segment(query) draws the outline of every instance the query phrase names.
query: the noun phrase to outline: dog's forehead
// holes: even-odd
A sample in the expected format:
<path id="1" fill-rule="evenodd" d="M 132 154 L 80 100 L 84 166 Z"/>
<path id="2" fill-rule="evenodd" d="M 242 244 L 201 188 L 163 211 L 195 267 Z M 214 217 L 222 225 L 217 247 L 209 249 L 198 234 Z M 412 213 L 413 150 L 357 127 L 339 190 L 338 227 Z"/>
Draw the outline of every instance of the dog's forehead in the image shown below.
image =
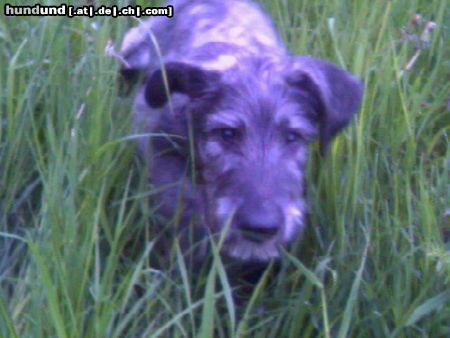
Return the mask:
<path id="1" fill-rule="evenodd" d="M 258 60 L 253 60 L 249 62 L 242 62 L 237 70 L 225 74 L 225 80 L 230 82 L 225 88 L 220 108 L 211 113 L 207 118 L 210 125 L 218 125 L 222 124 L 237 127 L 245 125 L 261 127 L 265 125 L 271 127 L 283 127 L 297 130 L 306 136 L 313 138 L 317 132 L 317 115 L 312 104 L 313 99 L 307 92 L 299 91 L 286 82 L 286 69 L 288 65 L 275 62 L 258 62 Z"/>
<path id="2" fill-rule="evenodd" d="M 263 97 L 259 94 L 252 97 L 248 96 L 241 96 L 232 101 L 228 100 L 224 106 L 205 115 L 206 119 L 205 128 L 209 130 L 226 127 L 236 128 L 269 127 L 278 127 L 300 129 L 313 129 L 313 123 L 309 118 L 308 113 L 300 102 L 289 100 L 289 97 L 275 97 L 271 95 Z"/>

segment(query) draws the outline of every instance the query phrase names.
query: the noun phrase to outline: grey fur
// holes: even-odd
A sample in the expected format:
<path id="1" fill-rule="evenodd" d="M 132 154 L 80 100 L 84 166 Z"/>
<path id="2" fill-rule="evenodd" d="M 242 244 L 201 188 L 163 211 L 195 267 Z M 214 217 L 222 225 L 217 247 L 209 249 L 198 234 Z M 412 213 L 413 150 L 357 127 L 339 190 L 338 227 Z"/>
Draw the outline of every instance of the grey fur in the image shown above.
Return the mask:
<path id="1" fill-rule="evenodd" d="M 231 220 L 223 250 L 224 255 L 243 261 L 266 261 L 279 256 L 279 248 L 295 239 L 305 226 L 306 201 L 305 196 L 305 169 L 307 164 L 309 143 L 319 137 L 324 152 L 333 137 L 348 124 L 359 108 L 364 88 L 356 77 L 332 64 L 312 57 L 290 55 L 278 36 L 270 20 L 258 6 L 245 0 L 172 1 L 175 13 L 173 18 L 153 18 L 130 30 L 123 41 L 121 53 L 126 62 L 124 73 L 144 71 L 147 76 L 139 91 L 134 104 L 135 128 L 138 133 L 161 132 L 168 137 L 142 137 L 139 141 L 140 152 L 149 162 L 151 183 L 158 188 L 168 187 L 159 195 L 161 213 L 169 217 L 173 216 L 180 200 L 185 201 L 181 220 L 186 227 L 193 215 L 199 215 L 194 227 L 220 233 L 227 222 Z M 190 151 L 190 138 L 194 145 L 195 160 Z"/>

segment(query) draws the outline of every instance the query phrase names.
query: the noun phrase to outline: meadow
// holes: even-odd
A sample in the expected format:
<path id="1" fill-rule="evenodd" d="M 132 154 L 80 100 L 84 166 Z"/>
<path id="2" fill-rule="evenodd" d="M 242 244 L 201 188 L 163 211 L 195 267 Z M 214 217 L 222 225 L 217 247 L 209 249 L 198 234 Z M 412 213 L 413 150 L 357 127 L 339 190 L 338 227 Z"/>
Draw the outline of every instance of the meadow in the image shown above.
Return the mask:
<path id="1" fill-rule="evenodd" d="M 133 88 L 124 90 L 117 73 L 120 66 L 118 59 L 104 55 L 109 40 L 118 46 L 126 30 L 139 23 L 136 18 L 84 17 L 7 17 L 0 13 L 0 337 L 317 337 L 450 337 L 450 5 L 442 0 L 353 1 L 349 0 L 260 0 L 269 11 L 292 52 L 330 60 L 363 78 L 366 88 L 362 109 L 352 124 L 334 142 L 326 157 L 320 157 L 317 144 L 313 145 L 307 185 L 312 214 L 307 232 L 283 256 L 280 272 L 272 279 L 267 272 L 255 288 L 245 306 L 234 304 L 231 287 L 216 247 L 211 253 L 211 263 L 194 279 L 174 239 L 173 253 L 165 269 L 156 269 L 147 259 L 155 253 L 153 225 L 158 223 L 157 203 L 148 203 L 154 192 L 148 184 L 144 162 L 136 154 L 131 119 Z M 119 0 L 119 6 L 135 3 L 145 6 L 158 2 Z M 41 4 L 50 5 L 56 1 L 44 0 Z M 12 1 L 16 6 L 26 1 Z M 93 2 L 108 5 L 108 1 Z"/>

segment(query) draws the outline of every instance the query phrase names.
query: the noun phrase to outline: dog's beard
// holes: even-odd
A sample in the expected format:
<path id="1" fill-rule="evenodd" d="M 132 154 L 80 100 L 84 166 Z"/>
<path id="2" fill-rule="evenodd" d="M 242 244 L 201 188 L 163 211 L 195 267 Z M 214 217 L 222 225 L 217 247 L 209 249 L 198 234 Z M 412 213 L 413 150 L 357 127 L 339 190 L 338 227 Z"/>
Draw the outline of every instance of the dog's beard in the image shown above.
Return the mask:
<path id="1" fill-rule="evenodd" d="M 276 240 L 271 240 L 266 242 L 260 243 L 255 242 L 242 238 L 238 235 L 231 234 L 225 241 L 222 250 L 223 254 L 228 257 L 234 260 L 245 262 L 268 262 L 274 259 L 278 259 L 280 256 L 280 249 L 279 244 L 277 244 Z"/>

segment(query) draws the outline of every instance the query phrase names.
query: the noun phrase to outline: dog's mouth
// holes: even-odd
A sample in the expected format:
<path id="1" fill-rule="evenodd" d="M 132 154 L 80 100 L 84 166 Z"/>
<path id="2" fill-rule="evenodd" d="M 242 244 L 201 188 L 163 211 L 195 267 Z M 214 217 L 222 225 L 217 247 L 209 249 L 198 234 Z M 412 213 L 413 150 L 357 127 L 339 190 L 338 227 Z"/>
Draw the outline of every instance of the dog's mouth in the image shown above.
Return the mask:
<path id="1" fill-rule="evenodd" d="M 269 266 L 271 266 L 271 271 L 276 273 L 280 268 L 280 260 L 264 261 L 242 261 L 228 258 L 225 258 L 224 261 L 228 275 L 234 280 L 239 280 L 247 283 L 252 286 L 251 290 L 253 290 L 254 285 L 256 285 L 262 276 Z"/>
<path id="2" fill-rule="evenodd" d="M 261 244 L 272 239 L 275 236 L 278 229 L 260 229 L 256 231 L 249 229 L 244 228 L 239 230 L 241 236 L 247 240 L 248 241 Z"/>

